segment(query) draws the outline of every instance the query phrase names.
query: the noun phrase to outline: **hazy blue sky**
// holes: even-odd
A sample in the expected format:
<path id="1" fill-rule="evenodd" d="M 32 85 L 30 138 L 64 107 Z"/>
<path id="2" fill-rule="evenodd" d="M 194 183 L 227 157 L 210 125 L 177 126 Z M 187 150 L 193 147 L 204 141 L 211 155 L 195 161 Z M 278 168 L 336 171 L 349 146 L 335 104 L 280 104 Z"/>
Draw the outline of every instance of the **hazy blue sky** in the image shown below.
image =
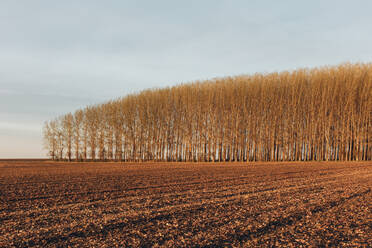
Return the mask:
<path id="1" fill-rule="evenodd" d="M 282 70 L 291 70 L 296 68 L 338 64 L 344 62 L 372 62 L 372 1 L 311 0 L 273 1 L 258 0 L 254 1 L 214 0 L 182 1 L 172 0 L 166 1 L 80 0 L 16 0 L 0 0 L 0 158 L 15 157 L 43 157 L 41 128 L 44 121 L 84 106 L 118 97 L 147 88 L 162 87 L 197 80 L 233 75 Z"/>

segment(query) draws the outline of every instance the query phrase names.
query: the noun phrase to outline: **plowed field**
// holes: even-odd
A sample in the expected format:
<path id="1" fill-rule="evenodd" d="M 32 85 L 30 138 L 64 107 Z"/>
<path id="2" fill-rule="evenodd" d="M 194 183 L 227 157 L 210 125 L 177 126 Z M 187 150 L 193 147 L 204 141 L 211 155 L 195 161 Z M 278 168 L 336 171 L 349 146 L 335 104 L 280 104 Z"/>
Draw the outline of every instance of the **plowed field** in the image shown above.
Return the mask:
<path id="1" fill-rule="evenodd" d="M 146 247 L 150 246 L 179 247 L 212 247 L 221 246 L 254 247 L 282 246 L 297 247 L 319 246 L 346 247 L 372 247 L 372 163 L 324 163 L 271 163 L 193 164 L 175 163 L 171 164 L 149 163 L 142 164 L 98 163 L 62 163 L 42 161 L 0 161 L 0 247 L 65 247 L 69 246 L 90 247 Z"/>

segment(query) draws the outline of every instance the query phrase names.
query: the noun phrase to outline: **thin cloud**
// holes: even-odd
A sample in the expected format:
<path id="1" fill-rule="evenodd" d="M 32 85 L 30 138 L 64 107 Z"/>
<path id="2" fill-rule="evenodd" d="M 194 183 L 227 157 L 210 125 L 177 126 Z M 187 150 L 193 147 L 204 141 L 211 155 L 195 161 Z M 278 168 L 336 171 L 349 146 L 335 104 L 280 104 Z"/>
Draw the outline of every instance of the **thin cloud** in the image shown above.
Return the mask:
<path id="1" fill-rule="evenodd" d="M 42 127 L 41 125 L 27 123 L 17 122 L 10 122 L 0 121 L 0 130 L 5 131 L 9 130 L 12 131 L 32 132 L 37 132 L 39 133 Z"/>

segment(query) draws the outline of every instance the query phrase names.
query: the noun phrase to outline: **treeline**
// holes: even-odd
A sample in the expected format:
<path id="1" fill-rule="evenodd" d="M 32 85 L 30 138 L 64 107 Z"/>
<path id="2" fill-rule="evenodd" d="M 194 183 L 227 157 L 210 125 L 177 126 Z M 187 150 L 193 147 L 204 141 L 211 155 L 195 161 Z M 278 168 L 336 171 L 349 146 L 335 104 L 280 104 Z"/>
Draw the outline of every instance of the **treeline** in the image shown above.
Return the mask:
<path id="1" fill-rule="evenodd" d="M 46 122 L 43 130 L 45 145 L 51 158 L 55 160 L 71 160 L 160 161 L 280 161 L 339 160 L 344 161 L 372 159 L 372 64 L 344 64 L 339 66 L 297 70 L 292 72 L 286 72 L 224 78 L 176 86 L 171 88 L 148 90 L 113 101 L 102 104 L 87 107 Z"/>

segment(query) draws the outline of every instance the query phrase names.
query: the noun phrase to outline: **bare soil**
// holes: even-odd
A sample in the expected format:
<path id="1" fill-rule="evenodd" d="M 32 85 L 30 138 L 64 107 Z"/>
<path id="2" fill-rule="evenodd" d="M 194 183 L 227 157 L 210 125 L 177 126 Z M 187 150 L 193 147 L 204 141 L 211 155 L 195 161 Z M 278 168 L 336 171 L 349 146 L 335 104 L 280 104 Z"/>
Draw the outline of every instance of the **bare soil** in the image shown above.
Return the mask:
<path id="1" fill-rule="evenodd" d="M 0 247 L 66 247 L 70 246 L 89 247 L 214 247 L 218 246 L 239 247 L 372 247 L 372 162 L 344 162 L 336 163 L 319 162 L 220 164 L 152 163 L 137 164 L 121 163 L 71 163 L 40 161 L 0 161 Z"/>

